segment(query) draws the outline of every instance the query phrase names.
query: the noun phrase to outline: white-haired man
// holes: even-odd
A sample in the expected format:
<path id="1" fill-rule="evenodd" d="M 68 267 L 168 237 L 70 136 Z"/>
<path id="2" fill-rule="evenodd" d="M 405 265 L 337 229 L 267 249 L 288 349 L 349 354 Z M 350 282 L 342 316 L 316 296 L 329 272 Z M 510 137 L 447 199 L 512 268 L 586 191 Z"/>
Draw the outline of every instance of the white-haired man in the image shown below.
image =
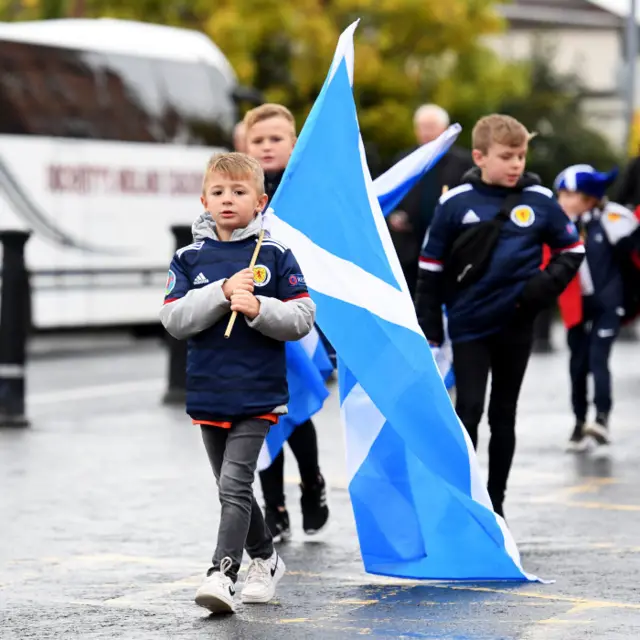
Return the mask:
<path id="1" fill-rule="evenodd" d="M 390 215 L 388 219 L 394 242 L 411 294 L 414 295 L 418 269 L 418 260 L 423 240 L 430 223 L 439 198 L 444 188 L 450 188 L 459 184 L 464 174 L 474 166 L 469 152 L 454 146 L 439 162 L 434 169 L 427 173 L 406 196 L 399 206 L 398 210 Z M 434 140 L 446 130 L 449 125 L 449 114 L 441 107 L 434 104 L 426 104 L 419 107 L 414 114 L 414 129 L 418 147 Z M 413 151 L 416 146 L 401 154 L 401 158 Z"/>

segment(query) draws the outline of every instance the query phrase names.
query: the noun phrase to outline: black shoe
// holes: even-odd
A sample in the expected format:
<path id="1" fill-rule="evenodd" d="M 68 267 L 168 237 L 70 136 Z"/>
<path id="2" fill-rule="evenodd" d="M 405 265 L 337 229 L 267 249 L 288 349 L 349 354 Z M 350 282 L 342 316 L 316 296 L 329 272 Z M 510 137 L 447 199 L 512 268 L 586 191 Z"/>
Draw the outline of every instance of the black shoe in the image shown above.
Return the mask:
<path id="1" fill-rule="evenodd" d="M 567 446 L 567 451 L 572 452 L 580 452 L 585 451 L 588 445 L 588 440 L 586 437 L 584 429 L 585 425 L 584 421 L 577 420 L 574 429 Z"/>
<path id="2" fill-rule="evenodd" d="M 274 543 L 284 542 L 290 539 L 291 534 L 288 511 L 275 508 L 265 507 L 265 522 L 272 536 Z"/>
<path id="3" fill-rule="evenodd" d="M 303 528 L 306 534 L 313 535 L 321 531 L 327 524 L 329 517 L 329 509 L 327 505 L 326 494 L 326 485 L 323 477 L 319 474 L 318 479 L 315 485 L 307 487 L 300 485 L 302 493 L 301 501 L 301 505 L 303 520 Z"/>

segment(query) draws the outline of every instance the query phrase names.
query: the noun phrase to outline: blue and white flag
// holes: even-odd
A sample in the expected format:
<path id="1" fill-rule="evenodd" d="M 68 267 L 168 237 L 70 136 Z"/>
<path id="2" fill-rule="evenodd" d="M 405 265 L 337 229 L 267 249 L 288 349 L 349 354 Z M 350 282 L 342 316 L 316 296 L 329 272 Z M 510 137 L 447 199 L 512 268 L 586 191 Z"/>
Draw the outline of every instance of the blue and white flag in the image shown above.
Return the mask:
<path id="1" fill-rule="evenodd" d="M 460 124 L 453 124 L 437 139 L 423 145 L 401 160 L 374 181 L 373 186 L 374 192 L 379 201 L 382 212 L 385 217 L 395 210 L 398 205 L 422 176 L 435 166 L 440 159 L 444 156 L 455 141 L 461 131 Z"/>
<path id="2" fill-rule="evenodd" d="M 262 471 L 270 466 L 295 428 L 310 418 L 321 409 L 329 393 L 326 388 L 325 381 L 333 371 L 333 367 L 315 326 L 310 333 L 300 341 L 286 343 L 287 382 L 289 387 L 290 399 L 288 406 L 288 413 L 280 418 L 278 424 L 271 427 L 263 445 L 258 461 L 257 471 Z"/>
<path id="3" fill-rule="evenodd" d="M 367 167 L 353 97 L 354 23 L 341 35 L 330 72 L 301 133 L 268 216 L 273 234 L 292 248 L 300 264 L 317 307 L 318 324 L 338 353 L 341 403 L 346 433 L 349 487 L 365 569 L 371 573 L 421 579 L 496 580 L 522 581 L 535 579 L 523 570 L 516 545 L 503 519 L 493 512 L 472 444 L 455 413 L 426 340 L 419 327 L 412 302 Z M 299 215 L 301 202 L 305 203 L 305 216 Z"/>
<path id="4" fill-rule="evenodd" d="M 453 144 L 462 130 L 459 124 L 452 125 L 437 139 L 423 145 L 397 163 L 386 172 L 373 181 L 373 188 L 380 205 L 383 214 L 386 218 L 394 210 L 420 178 L 435 166 Z M 438 368 L 448 390 L 452 389 L 455 385 L 452 348 L 448 333 L 445 312 L 444 317 L 444 343 L 439 347 L 431 347 Z"/>
<path id="5" fill-rule="evenodd" d="M 296 426 L 309 419 L 322 408 L 326 394 L 321 393 L 314 375 L 310 375 L 306 379 L 298 377 L 302 373 L 309 373 L 308 368 L 302 366 L 300 360 L 304 356 L 295 345 L 287 344 L 288 381 L 290 392 L 289 414 L 282 418 L 277 426 L 271 428 L 263 446 L 258 463 L 258 471 L 266 469 L 273 461 Z M 434 167 L 455 141 L 461 130 L 460 125 L 454 124 L 439 138 L 420 147 L 397 163 L 373 182 L 374 189 L 384 215 L 391 213 L 408 192 L 425 173 Z M 302 342 L 308 356 L 313 359 L 325 381 L 333 370 L 330 360 L 320 340 L 316 328 Z M 445 323 L 445 339 L 441 347 L 432 347 L 437 366 L 448 390 L 455 386 L 451 345 Z"/>

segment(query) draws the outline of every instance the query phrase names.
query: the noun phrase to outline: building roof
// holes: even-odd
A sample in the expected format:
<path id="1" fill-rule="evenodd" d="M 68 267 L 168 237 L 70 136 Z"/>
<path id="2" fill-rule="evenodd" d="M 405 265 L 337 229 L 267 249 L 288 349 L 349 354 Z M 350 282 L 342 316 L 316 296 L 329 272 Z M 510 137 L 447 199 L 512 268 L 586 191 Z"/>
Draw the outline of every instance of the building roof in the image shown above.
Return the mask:
<path id="1" fill-rule="evenodd" d="M 629 0 L 513 0 L 500 6 L 499 11 L 510 23 L 512 28 L 523 27 L 538 27 L 547 29 L 568 27 L 602 29 L 621 28 L 623 24 L 622 14 L 611 11 L 606 5 L 625 3 Z"/>
<path id="2" fill-rule="evenodd" d="M 610 13 L 623 18 L 627 16 L 630 10 L 631 5 L 630 0 L 589 0 L 590 3 Z M 640 23 L 640 3 L 637 3 L 636 18 L 636 22 Z"/>
<path id="3" fill-rule="evenodd" d="M 83 50 L 117 53 L 187 62 L 202 62 L 217 66 L 231 81 L 235 81 L 235 74 L 229 62 L 217 46 L 204 34 L 198 31 L 154 24 L 106 18 L 97 19 L 68 19 L 4 23 L 0 22 L 0 38 L 8 40 Z"/>

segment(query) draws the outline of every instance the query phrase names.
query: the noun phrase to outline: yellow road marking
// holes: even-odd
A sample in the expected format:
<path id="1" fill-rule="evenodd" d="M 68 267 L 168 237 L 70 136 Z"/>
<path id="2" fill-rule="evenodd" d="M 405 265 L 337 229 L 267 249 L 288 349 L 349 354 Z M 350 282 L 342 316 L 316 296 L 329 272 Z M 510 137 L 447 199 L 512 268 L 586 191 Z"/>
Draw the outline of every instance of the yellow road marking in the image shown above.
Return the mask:
<path id="1" fill-rule="evenodd" d="M 568 501 L 561 503 L 567 506 L 584 508 L 617 511 L 628 511 L 635 512 L 640 511 L 640 505 L 617 504 L 596 502 L 592 502 L 568 500 Z"/>
<path id="2" fill-rule="evenodd" d="M 277 623 L 284 624 L 289 624 L 298 623 L 311 622 L 311 619 L 305 618 L 295 618 L 293 619 L 280 619 Z"/>
<path id="3" fill-rule="evenodd" d="M 546 594 L 524 591 L 510 591 L 505 589 L 501 589 L 486 587 L 473 587 L 440 585 L 433 585 L 438 588 L 448 588 L 454 590 L 458 590 L 484 592 L 503 594 L 517 597 L 532 598 L 543 600 L 561 602 L 566 602 L 581 606 L 581 610 L 586 610 L 596 608 L 616 608 L 640 610 L 640 604 L 618 602 L 614 601 L 593 600 L 585 598 L 581 598 L 551 594 Z"/>

